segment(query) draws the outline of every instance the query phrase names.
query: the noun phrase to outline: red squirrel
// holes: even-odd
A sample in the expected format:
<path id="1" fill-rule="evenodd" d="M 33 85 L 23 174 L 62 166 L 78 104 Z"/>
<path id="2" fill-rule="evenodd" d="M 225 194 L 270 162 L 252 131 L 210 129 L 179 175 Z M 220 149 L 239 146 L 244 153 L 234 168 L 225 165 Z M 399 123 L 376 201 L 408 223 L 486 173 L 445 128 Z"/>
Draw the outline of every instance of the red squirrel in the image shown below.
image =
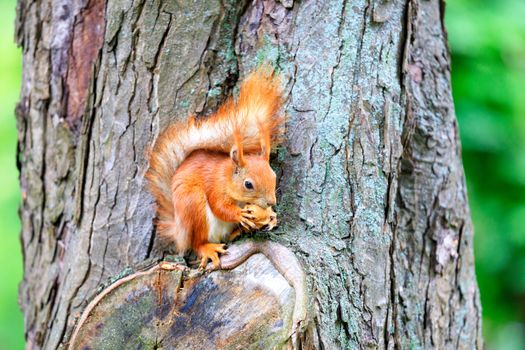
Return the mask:
<path id="1" fill-rule="evenodd" d="M 187 122 L 173 123 L 159 136 L 150 154 L 150 167 L 146 175 L 150 189 L 157 202 L 157 233 L 176 245 L 177 251 L 181 253 L 193 250 L 200 259 L 200 266 L 204 268 L 210 259 L 216 268 L 220 265 L 219 253 L 226 253 L 224 242 L 232 240 L 241 232 L 241 228 L 248 231 L 266 226 L 275 227 L 276 216 L 271 207 L 276 204 L 276 176 L 269 163 L 271 148 L 282 138 L 284 119 L 279 113 L 283 100 L 280 80 L 269 68 L 263 67 L 253 72 L 242 82 L 238 99 L 229 98 L 209 117 L 197 120 L 191 116 Z"/>

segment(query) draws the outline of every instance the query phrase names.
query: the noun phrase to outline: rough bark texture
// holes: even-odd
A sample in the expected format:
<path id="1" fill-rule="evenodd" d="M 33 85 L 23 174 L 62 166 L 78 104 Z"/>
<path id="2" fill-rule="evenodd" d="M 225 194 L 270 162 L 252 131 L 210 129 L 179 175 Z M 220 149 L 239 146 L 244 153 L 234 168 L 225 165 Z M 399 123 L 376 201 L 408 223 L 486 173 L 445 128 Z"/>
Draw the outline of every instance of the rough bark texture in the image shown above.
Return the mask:
<path id="1" fill-rule="evenodd" d="M 279 214 L 282 225 L 270 238 L 291 248 L 304 266 L 314 298 L 314 329 L 308 346 L 320 349 L 363 348 L 482 348 L 479 297 L 474 272 L 471 224 L 450 87 L 450 62 L 443 23 L 444 2 L 437 0 L 378 1 L 282 1 L 18 0 L 17 41 L 23 48 L 24 69 L 21 99 L 18 107 L 19 155 L 23 201 L 21 211 L 25 271 L 19 298 L 25 317 L 27 349 L 64 347 L 82 310 L 97 293 L 97 287 L 126 268 L 163 254 L 156 244 L 153 225 L 154 209 L 152 199 L 145 189 L 146 151 L 167 123 L 194 113 L 204 116 L 234 91 L 239 80 L 259 62 L 270 61 L 281 70 L 286 85 L 287 139 L 274 162 L 279 174 Z"/>

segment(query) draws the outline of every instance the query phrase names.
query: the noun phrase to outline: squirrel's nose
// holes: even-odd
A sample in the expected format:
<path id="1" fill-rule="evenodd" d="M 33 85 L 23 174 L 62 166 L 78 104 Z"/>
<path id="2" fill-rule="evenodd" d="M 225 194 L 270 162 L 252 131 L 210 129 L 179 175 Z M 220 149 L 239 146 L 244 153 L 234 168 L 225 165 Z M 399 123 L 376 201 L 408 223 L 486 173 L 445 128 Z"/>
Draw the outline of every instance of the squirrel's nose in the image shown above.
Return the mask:
<path id="1" fill-rule="evenodd" d="M 273 198 L 269 200 L 267 200 L 267 205 L 270 206 L 274 206 L 276 204 L 276 200 L 277 199 Z"/>

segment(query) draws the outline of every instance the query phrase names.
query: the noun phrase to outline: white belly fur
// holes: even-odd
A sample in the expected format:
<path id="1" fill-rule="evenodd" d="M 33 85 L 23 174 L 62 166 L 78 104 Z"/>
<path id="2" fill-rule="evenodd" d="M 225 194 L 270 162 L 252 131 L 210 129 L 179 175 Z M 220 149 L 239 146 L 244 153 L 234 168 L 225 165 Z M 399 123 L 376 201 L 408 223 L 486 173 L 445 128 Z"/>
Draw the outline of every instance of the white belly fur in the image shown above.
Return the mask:
<path id="1" fill-rule="evenodd" d="M 212 243 L 218 243 L 226 241 L 226 240 L 232 232 L 237 225 L 234 223 L 226 222 L 221 220 L 214 215 L 211 209 L 207 203 L 206 208 L 207 221 L 209 230 L 208 235 L 208 241 Z"/>

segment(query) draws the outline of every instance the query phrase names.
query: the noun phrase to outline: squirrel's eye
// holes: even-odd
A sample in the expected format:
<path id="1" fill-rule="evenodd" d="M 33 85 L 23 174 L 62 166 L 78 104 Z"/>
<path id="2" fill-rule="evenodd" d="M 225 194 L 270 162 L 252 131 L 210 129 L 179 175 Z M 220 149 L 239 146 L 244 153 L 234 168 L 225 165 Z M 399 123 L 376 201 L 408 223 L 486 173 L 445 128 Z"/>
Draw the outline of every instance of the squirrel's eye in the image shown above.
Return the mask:
<path id="1" fill-rule="evenodd" d="M 245 180 L 244 185 L 246 189 L 252 190 L 254 187 L 253 188 L 253 183 L 251 181 L 247 180 Z"/>

